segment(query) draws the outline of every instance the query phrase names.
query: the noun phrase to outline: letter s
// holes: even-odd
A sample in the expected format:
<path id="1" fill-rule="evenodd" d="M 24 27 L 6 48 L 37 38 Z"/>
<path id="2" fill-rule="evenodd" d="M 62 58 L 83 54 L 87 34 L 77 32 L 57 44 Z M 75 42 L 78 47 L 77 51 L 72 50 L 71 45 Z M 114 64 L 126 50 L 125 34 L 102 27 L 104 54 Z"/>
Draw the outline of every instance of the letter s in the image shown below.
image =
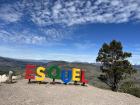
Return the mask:
<path id="1" fill-rule="evenodd" d="M 45 71 L 45 68 L 43 67 L 38 67 L 36 72 L 38 76 L 36 78 L 37 81 L 43 81 L 45 78 L 45 74 L 42 72 L 40 71 Z"/>

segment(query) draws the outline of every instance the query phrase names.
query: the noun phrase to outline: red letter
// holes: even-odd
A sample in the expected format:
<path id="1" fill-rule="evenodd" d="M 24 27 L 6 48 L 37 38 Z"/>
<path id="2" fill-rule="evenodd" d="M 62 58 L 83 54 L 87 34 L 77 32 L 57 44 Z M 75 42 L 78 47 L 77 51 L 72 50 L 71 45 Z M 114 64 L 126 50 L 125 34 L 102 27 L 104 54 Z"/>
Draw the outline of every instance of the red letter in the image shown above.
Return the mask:
<path id="1" fill-rule="evenodd" d="M 86 80 L 85 79 L 85 71 L 81 70 L 81 82 L 84 84 L 89 82 Z"/>
<path id="2" fill-rule="evenodd" d="M 37 67 L 35 65 L 31 65 L 29 64 L 27 66 L 26 64 L 26 69 L 25 73 L 26 71 L 25 78 L 26 79 L 35 79 L 35 72 L 32 70 Z"/>

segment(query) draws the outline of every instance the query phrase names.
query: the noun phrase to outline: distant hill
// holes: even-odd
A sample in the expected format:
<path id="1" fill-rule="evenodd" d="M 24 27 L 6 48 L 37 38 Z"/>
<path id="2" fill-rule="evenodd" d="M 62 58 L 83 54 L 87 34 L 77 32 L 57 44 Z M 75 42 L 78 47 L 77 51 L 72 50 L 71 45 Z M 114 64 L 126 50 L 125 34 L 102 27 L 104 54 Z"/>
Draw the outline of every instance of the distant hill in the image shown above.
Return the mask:
<path id="1" fill-rule="evenodd" d="M 15 59 L 3 57 L 0 57 L 0 74 L 6 73 L 11 70 L 14 71 L 21 71 L 25 70 L 26 63 L 27 64 L 35 64 L 39 65 L 46 64 L 44 63 L 35 61 L 31 60 L 33 61 L 29 60 Z"/>
<path id="2" fill-rule="evenodd" d="M 30 60 L 26 59 L 28 60 L 24 59 L 16 59 L 4 57 L 0 57 L 0 72 L 1 70 L 4 71 L 15 70 L 13 71 L 17 70 L 21 70 L 20 71 L 26 68 L 24 67 L 28 64 L 32 64 L 41 66 L 42 65 L 46 66 L 49 65 L 58 65 L 62 67 L 62 66 L 64 67 L 68 66 L 66 67 L 76 67 L 77 65 L 84 66 L 84 65 L 87 66 L 91 65 L 94 66 L 92 65 L 96 66 L 96 64 L 85 63 L 77 62 L 73 62 L 59 61 L 44 60 Z"/>
<path id="3" fill-rule="evenodd" d="M 133 65 L 134 68 L 138 70 L 140 70 L 140 65 Z"/>
<path id="4" fill-rule="evenodd" d="M 74 67 L 78 67 L 76 66 L 81 67 L 86 66 L 86 67 L 90 66 L 89 67 L 91 66 L 95 69 L 99 70 L 100 64 L 98 63 L 88 63 L 84 62 L 86 63 L 81 62 L 83 63 L 79 62 L 73 62 L 59 61 L 43 60 L 30 60 L 26 59 L 28 60 L 24 59 L 15 59 L 3 57 L 0 57 L 0 71 L 4 71 L 15 70 L 13 71 L 17 70 L 21 70 L 20 71 L 25 69 L 25 65 L 28 64 L 43 65 L 47 66 L 47 64 L 52 65 L 58 65 L 63 66 L 67 67 L 65 66 Z M 134 68 L 140 70 L 140 65 L 134 65 Z"/>

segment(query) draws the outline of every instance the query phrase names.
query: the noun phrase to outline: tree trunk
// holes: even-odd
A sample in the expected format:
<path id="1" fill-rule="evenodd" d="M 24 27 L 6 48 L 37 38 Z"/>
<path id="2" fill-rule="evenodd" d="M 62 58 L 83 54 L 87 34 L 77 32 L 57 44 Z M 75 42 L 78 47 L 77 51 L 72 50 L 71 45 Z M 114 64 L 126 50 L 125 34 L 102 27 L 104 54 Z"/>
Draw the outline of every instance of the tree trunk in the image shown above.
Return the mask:
<path id="1" fill-rule="evenodd" d="M 113 91 L 117 92 L 118 90 L 118 84 L 117 75 L 115 71 L 114 74 L 114 80 L 112 88 Z"/>
<path id="2" fill-rule="evenodd" d="M 112 87 L 112 91 L 113 91 L 117 92 L 118 90 L 118 84 L 114 83 Z"/>

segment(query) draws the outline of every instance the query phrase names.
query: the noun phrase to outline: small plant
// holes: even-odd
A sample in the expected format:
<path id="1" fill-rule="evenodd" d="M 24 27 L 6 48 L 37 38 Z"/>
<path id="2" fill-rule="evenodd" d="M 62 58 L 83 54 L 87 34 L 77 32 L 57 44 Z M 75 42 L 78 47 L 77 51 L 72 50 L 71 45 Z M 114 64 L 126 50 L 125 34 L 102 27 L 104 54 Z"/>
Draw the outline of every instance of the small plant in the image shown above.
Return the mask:
<path id="1" fill-rule="evenodd" d="M 120 90 L 121 91 L 127 93 L 128 93 L 129 90 L 135 87 L 134 82 L 132 81 L 128 81 L 126 82 L 125 82 L 121 85 Z"/>
<path id="2" fill-rule="evenodd" d="M 133 82 L 131 81 L 127 81 L 129 82 L 124 82 L 121 86 L 120 91 L 126 93 L 128 93 L 135 96 L 140 98 L 140 88 L 136 87 L 135 86 Z"/>
<path id="3" fill-rule="evenodd" d="M 136 87 L 129 89 L 128 92 L 130 94 L 140 98 L 140 88 Z"/>

